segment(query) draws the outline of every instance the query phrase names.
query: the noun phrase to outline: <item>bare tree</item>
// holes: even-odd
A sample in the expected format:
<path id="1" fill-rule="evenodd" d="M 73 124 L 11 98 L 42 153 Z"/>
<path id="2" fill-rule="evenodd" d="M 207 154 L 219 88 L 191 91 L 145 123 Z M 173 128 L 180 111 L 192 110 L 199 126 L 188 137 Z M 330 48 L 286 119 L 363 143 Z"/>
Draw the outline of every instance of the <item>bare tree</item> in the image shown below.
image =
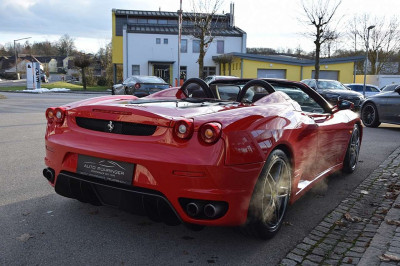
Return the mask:
<path id="1" fill-rule="evenodd" d="M 371 24 L 375 26 L 370 33 L 369 48 L 368 58 L 371 64 L 371 74 L 379 74 L 380 72 L 391 58 L 397 53 L 400 48 L 400 24 L 396 17 L 392 17 L 390 20 L 386 20 L 384 17 L 380 18 L 376 17 L 372 18 L 366 14 L 357 16 L 350 22 L 351 36 L 354 41 L 358 36 L 365 50 L 366 49 L 368 28 Z"/>
<path id="2" fill-rule="evenodd" d="M 194 29 L 191 34 L 194 38 L 199 40 L 199 55 L 198 59 L 199 69 L 199 78 L 205 78 L 203 74 L 204 64 L 204 58 L 206 54 L 208 48 L 213 41 L 215 37 L 214 29 L 217 25 L 219 16 L 216 16 L 216 14 L 222 4 L 223 0 L 212 0 L 214 1 L 206 0 L 192 0 L 192 12 L 190 15 L 190 19 L 193 24 Z"/>
<path id="3" fill-rule="evenodd" d="M 73 60 L 75 67 L 76 67 L 81 69 L 82 77 L 82 81 L 83 89 L 86 90 L 86 84 L 87 86 L 86 77 L 86 72 L 85 74 L 86 68 L 88 68 L 90 66 L 91 62 L 89 55 L 88 55 L 84 53 L 79 53 L 74 56 L 74 62 Z"/>
<path id="4" fill-rule="evenodd" d="M 333 18 L 337 10 L 341 3 L 341 0 L 336 0 L 331 2 L 330 0 L 302 0 L 302 6 L 305 13 L 306 20 L 305 22 L 312 28 L 309 32 L 305 33 L 305 35 L 314 39 L 315 49 L 315 79 L 319 79 L 320 65 L 320 61 L 321 45 L 329 41 L 334 40 L 338 38 L 338 34 L 334 27 L 331 25 L 334 24 Z"/>
<path id="5" fill-rule="evenodd" d="M 57 45 L 58 55 L 62 56 L 66 56 L 71 55 L 74 50 L 75 50 L 75 46 L 74 39 L 67 34 L 62 35 L 57 43 Z"/>

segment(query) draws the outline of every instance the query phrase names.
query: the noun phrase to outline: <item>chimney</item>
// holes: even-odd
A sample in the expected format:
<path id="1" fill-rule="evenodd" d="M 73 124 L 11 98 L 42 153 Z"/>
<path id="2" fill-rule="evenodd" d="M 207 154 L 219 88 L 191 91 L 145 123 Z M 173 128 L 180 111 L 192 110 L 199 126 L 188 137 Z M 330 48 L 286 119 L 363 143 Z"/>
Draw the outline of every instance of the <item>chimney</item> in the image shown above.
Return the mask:
<path id="1" fill-rule="evenodd" d="M 230 4 L 230 15 L 229 13 L 230 17 L 230 22 L 229 26 L 232 27 L 234 27 L 235 26 L 234 21 L 234 4 L 232 1 Z"/>

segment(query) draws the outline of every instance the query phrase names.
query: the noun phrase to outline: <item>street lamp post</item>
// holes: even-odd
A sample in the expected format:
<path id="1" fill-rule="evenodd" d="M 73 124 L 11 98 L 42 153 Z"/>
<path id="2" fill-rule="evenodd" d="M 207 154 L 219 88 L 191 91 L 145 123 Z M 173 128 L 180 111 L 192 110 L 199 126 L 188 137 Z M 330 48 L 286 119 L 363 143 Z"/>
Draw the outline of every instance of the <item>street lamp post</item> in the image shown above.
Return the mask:
<path id="1" fill-rule="evenodd" d="M 17 78 L 18 80 L 19 78 L 17 64 L 17 55 L 16 46 L 16 42 L 22 40 L 26 39 L 30 39 L 32 37 L 25 37 L 27 38 L 23 38 L 14 40 L 14 45 L 15 61 L 15 71 Z"/>
<path id="2" fill-rule="evenodd" d="M 372 25 L 367 28 L 367 32 L 366 49 L 366 57 L 364 67 L 364 78 L 363 91 L 363 95 L 365 99 L 366 83 L 366 77 L 368 61 L 368 57 L 369 43 L 369 34 L 370 30 L 374 28 L 375 26 L 376 25 Z"/>
<path id="3" fill-rule="evenodd" d="M 180 0 L 180 8 L 178 11 L 178 48 L 178 58 L 177 69 L 178 67 L 177 74 L 177 82 L 176 86 L 179 86 L 180 84 L 180 79 L 181 75 L 180 70 L 180 66 L 181 48 L 181 44 L 182 26 L 182 0 Z"/>
<path id="4" fill-rule="evenodd" d="M 357 67 L 356 62 L 354 62 L 354 72 L 353 79 L 353 83 L 356 83 Z M 354 48 L 355 48 L 354 50 L 354 54 L 357 55 L 357 46 L 356 48 L 357 37 L 356 39 L 357 35 L 356 32 L 354 35 L 355 39 L 353 40 L 355 40 L 354 44 L 355 44 Z"/>

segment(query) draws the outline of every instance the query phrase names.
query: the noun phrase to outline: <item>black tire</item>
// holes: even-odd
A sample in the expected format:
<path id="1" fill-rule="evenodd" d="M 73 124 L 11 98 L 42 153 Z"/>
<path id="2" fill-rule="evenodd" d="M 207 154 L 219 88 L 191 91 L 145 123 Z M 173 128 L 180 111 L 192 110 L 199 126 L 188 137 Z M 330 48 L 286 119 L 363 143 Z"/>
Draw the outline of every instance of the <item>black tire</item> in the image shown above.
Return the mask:
<path id="1" fill-rule="evenodd" d="M 348 173 L 352 173 L 355 171 L 358 161 L 358 159 L 361 141 L 360 143 L 360 131 L 359 126 L 355 123 L 353 130 L 348 146 L 343 164 L 343 172 Z"/>
<path id="2" fill-rule="evenodd" d="M 365 126 L 370 127 L 377 127 L 381 124 L 379 120 L 379 116 L 378 111 L 374 103 L 368 102 L 363 107 L 361 111 L 361 118 Z"/>
<path id="3" fill-rule="evenodd" d="M 270 239 L 278 232 L 283 222 L 283 219 L 289 202 L 291 189 L 291 167 L 290 162 L 287 156 L 282 150 L 277 149 L 272 151 L 265 164 L 255 187 L 248 211 L 248 221 L 245 227 L 243 228 L 246 233 L 258 238 L 265 239 Z"/>

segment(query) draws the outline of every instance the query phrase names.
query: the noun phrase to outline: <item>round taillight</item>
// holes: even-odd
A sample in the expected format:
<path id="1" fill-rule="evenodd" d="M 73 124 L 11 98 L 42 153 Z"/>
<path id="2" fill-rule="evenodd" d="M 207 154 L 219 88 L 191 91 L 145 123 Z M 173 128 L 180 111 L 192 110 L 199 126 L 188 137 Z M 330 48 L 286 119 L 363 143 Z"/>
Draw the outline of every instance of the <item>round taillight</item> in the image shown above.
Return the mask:
<path id="1" fill-rule="evenodd" d="M 52 122 L 54 120 L 55 114 L 55 108 L 51 107 L 47 109 L 46 112 L 46 119 L 49 121 L 47 122 Z"/>
<path id="2" fill-rule="evenodd" d="M 138 83 L 137 83 L 134 85 L 135 89 L 138 89 L 142 86 Z"/>
<path id="3" fill-rule="evenodd" d="M 181 139 L 188 139 L 192 136 L 193 132 L 193 121 L 189 120 L 180 120 L 176 122 L 174 126 L 174 132 L 177 137 Z"/>
<path id="4" fill-rule="evenodd" d="M 64 120 L 65 116 L 65 110 L 62 108 L 59 107 L 55 109 L 55 120 L 57 123 L 62 124 Z"/>
<path id="5" fill-rule="evenodd" d="M 213 123 L 207 123 L 201 126 L 199 132 L 199 136 L 202 141 L 207 144 L 211 144 L 215 143 L 220 139 L 221 135 L 221 124 L 220 124 L 216 122 L 211 122 Z"/>

